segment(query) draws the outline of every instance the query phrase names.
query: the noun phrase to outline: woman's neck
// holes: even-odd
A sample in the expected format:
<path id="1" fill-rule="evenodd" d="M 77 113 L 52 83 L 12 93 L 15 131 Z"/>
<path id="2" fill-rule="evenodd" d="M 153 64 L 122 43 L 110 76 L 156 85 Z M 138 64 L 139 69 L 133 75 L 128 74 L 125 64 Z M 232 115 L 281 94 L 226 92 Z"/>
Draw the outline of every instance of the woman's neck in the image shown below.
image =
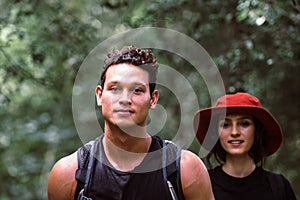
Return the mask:
<path id="1" fill-rule="evenodd" d="M 256 166 L 253 159 L 249 156 L 238 157 L 234 156 L 228 156 L 227 154 L 226 158 L 226 162 L 222 165 L 222 170 L 229 175 L 235 177 L 240 178 L 245 177 L 249 175 L 255 170 Z"/>

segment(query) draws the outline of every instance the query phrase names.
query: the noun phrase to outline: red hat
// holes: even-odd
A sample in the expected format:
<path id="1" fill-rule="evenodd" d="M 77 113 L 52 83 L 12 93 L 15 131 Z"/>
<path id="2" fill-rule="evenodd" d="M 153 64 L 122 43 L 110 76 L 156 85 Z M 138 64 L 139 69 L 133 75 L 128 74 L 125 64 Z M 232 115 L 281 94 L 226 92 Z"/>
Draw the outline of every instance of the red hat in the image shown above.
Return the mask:
<path id="1" fill-rule="evenodd" d="M 218 99 L 215 106 L 210 108 L 207 108 L 200 110 L 195 114 L 193 122 L 196 136 L 200 143 L 205 149 L 210 150 L 214 146 L 218 139 L 215 133 L 212 133 L 212 129 L 211 120 L 218 116 L 225 116 L 227 112 L 234 113 L 245 113 L 253 116 L 257 119 L 264 125 L 265 131 L 264 143 L 265 149 L 265 155 L 267 156 L 272 154 L 278 150 L 281 144 L 283 139 L 281 127 L 277 121 L 273 116 L 267 109 L 263 108 L 260 102 L 256 97 L 252 96 L 247 93 L 237 93 L 233 94 L 225 95 Z"/>

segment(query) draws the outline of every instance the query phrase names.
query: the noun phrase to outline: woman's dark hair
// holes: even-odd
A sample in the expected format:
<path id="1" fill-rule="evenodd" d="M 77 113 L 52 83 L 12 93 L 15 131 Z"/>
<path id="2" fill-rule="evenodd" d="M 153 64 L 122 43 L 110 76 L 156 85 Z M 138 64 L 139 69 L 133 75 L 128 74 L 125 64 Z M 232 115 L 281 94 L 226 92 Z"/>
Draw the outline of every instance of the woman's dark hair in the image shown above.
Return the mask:
<path id="1" fill-rule="evenodd" d="M 104 61 L 104 65 L 99 84 L 103 87 L 104 87 L 104 81 L 105 83 L 107 69 L 111 66 L 116 64 L 125 63 L 132 64 L 141 68 L 149 73 L 149 79 L 150 95 L 152 94 L 154 90 L 156 85 L 156 81 L 158 66 L 158 64 L 154 55 L 150 49 L 142 49 L 132 46 L 126 46 L 121 49 L 122 50 L 117 50 L 115 49 L 108 53 L 107 56 Z"/>
<path id="2" fill-rule="evenodd" d="M 265 131 L 263 124 L 258 120 L 254 117 L 253 116 L 253 120 L 255 125 L 255 136 L 253 145 L 249 151 L 249 156 L 253 159 L 255 164 L 258 164 L 263 165 L 265 161 L 266 158 L 264 146 L 265 136 Z M 220 164 L 224 164 L 226 160 L 226 152 L 221 145 L 220 141 L 219 139 L 213 148 L 208 154 L 206 158 L 209 168 L 212 168 L 211 157 L 214 156 L 214 159 Z M 218 134 L 218 122 L 219 121 L 216 120 L 212 121 L 214 129 L 214 131 L 213 129 L 214 134 Z"/>

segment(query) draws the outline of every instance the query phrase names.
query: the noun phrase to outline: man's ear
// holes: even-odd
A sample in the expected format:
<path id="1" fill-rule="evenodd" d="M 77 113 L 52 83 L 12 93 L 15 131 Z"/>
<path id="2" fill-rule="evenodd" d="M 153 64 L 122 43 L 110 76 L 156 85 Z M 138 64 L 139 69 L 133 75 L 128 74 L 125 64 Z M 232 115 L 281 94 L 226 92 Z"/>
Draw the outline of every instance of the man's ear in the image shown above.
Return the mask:
<path id="1" fill-rule="evenodd" d="M 99 85 L 98 84 L 95 90 L 95 92 L 97 103 L 98 106 L 102 106 L 102 91 L 103 91 L 101 86 Z"/>
<path id="2" fill-rule="evenodd" d="M 158 90 L 154 90 L 151 96 L 150 105 L 150 109 L 154 109 L 155 108 L 159 98 L 159 94 Z"/>

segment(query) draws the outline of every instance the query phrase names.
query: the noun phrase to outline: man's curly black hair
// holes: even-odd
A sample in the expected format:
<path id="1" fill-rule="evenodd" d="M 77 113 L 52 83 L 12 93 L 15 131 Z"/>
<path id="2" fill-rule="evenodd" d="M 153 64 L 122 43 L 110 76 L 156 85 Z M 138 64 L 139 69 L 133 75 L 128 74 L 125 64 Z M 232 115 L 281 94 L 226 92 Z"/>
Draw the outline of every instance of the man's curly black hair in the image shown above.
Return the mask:
<path id="1" fill-rule="evenodd" d="M 132 46 L 126 46 L 121 49 L 122 50 L 117 50 L 115 49 L 108 53 L 107 56 L 104 61 L 104 65 L 100 80 L 100 84 L 103 89 L 104 85 L 104 81 L 105 83 L 107 69 L 111 66 L 116 64 L 125 63 L 132 64 L 141 68 L 149 73 L 149 79 L 150 95 L 152 94 L 154 90 L 156 85 L 156 81 L 158 66 L 158 64 L 154 55 L 150 49 L 142 49 Z"/>

